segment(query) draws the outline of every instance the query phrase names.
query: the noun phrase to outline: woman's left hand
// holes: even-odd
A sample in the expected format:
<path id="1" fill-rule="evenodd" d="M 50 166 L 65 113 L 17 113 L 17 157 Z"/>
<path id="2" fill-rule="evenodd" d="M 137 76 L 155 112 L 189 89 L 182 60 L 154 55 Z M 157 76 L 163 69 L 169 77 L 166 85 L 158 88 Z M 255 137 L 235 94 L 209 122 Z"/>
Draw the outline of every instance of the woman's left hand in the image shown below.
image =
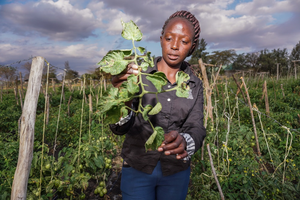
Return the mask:
<path id="1" fill-rule="evenodd" d="M 164 135 L 165 139 L 161 145 L 158 149 L 159 152 L 165 151 L 165 155 L 176 155 L 177 160 L 178 159 L 182 159 L 189 155 L 188 154 L 186 150 L 186 144 L 187 146 L 185 139 L 176 131 L 170 131 L 170 132 Z"/>

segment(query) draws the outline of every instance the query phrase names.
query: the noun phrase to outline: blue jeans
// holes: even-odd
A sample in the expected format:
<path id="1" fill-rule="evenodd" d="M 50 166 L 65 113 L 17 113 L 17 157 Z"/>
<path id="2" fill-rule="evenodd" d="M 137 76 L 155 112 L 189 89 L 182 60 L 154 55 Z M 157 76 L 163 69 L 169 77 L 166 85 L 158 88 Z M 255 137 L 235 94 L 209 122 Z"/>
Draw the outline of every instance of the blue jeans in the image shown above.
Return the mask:
<path id="1" fill-rule="evenodd" d="M 137 170 L 131 167 L 123 167 L 122 170 L 121 184 L 122 198 L 124 200 L 184 200 L 187 194 L 190 174 L 190 166 L 188 169 L 169 176 L 162 176 L 161 164 L 159 161 L 151 175 Z"/>

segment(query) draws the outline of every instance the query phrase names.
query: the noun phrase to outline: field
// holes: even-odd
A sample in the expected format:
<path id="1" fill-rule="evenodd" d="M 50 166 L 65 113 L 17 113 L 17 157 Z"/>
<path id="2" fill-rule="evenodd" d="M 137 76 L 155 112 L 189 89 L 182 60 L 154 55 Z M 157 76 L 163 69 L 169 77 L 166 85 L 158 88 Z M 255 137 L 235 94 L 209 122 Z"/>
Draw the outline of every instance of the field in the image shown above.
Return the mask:
<path id="1" fill-rule="evenodd" d="M 263 78 L 244 77 L 253 108 L 253 114 L 261 156 L 257 148 L 253 124 L 245 90 L 242 88 L 245 100 L 241 92 L 236 96 L 238 89 L 233 78 L 218 80 L 211 97 L 213 109 L 213 120 L 207 117 L 207 135 L 203 151 L 199 150 L 193 157 L 191 179 L 187 199 L 221 199 L 212 171 L 206 144 L 210 146 L 214 167 L 225 199 L 300 199 L 300 157 L 300 80 L 289 77 L 282 78 L 277 81 L 271 78 Z M 119 155 L 124 137 L 113 135 L 101 117 L 97 115 L 97 102 L 107 92 L 102 84 L 94 85 L 89 82 L 84 86 L 65 86 L 63 94 L 61 85 L 56 85 L 56 93 L 49 87 L 49 111 L 45 114 L 46 99 L 42 92 L 39 97 L 35 127 L 34 151 L 27 191 L 27 199 L 38 199 L 39 195 L 43 199 L 121 199 L 119 185 L 122 160 Z M 4 89 L 2 93 L 2 99 L 0 103 L 0 199 L 10 199 L 11 188 L 18 159 L 19 144 L 18 121 L 22 113 L 20 103 L 17 105 L 13 89 Z M 269 108 L 269 114 L 266 110 L 265 100 L 262 87 L 266 80 Z M 93 102 L 89 104 L 89 96 Z"/>

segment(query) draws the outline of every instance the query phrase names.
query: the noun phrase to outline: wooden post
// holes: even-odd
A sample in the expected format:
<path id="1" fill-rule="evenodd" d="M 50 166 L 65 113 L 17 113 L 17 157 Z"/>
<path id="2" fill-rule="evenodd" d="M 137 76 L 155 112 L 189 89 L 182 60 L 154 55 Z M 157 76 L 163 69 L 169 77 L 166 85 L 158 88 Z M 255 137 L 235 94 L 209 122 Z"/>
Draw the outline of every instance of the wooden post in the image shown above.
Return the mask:
<path id="1" fill-rule="evenodd" d="M 253 113 L 252 106 L 248 91 L 247 87 L 244 81 L 243 77 L 241 77 L 242 81 L 243 82 L 247 97 L 248 101 L 249 109 L 250 107 L 250 112 L 252 120 L 253 127 L 256 141 L 257 152 L 258 156 L 262 156 L 261 155 L 258 139 L 257 132 L 255 122 Z"/>
<path id="2" fill-rule="evenodd" d="M 245 102 L 246 104 L 246 99 L 242 89 L 240 88 L 244 85 L 242 83 L 240 86 L 233 74 L 232 75 L 232 76 L 238 88 L 238 90 L 236 94 L 236 97 L 241 90 L 241 92 Z"/>
<path id="3" fill-rule="evenodd" d="M 33 154 L 34 138 L 34 131 L 36 115 L 36 111 L 40 88 L 44 63 L 44 57 L 33 57 L 32 63 L 28 86 L 24 103 L 24 108 L 22 114 L 20 136 L 20 143 L 17 168 L 15 172 L 14 177 L 11 193 L 11 200 L 26 200 L 28 180 L 30 171 Z"/>
<path id="4" fill-rule="evenodd" d="M 50 100 L 50 96 L 48 93 L 46 96 L 46 125 L 48 125 L 49 121 L 49 117 L 50 107 L 49 98 Z"/>
<path id="5" fill-rule="evenodd" d="M 88 95 L 89 99 L 89 109 L 92 115 L 93 112 L 92 101 L 92 95 L 90 94 Z"/>
<path id="6" fill-rule="evenodd" d="M 285 97 L 284 88 L 283 89 L 283 84 L 281 84 L 281 88 L 283 97 Z"/>
<path id="7" fill-rule="evenodd" d="M 22 97 L 24 96 L 23 85 L 22 74 L 23 73 L 19 72 L 20 82 L 21 87 L 21 91 Z"/>
<path id="8" fill-rule="evenodd" d="M 198 62 L 201 70 L 202 72 L 203 82 L 206 93 L 206 95 L 207 105 L 206 103 L 207 108 L 206 108 L 210 118 L 211 118 L 212 124 L 213 122 L 213 113 L 212 108 L 213 110 L 211 99 L 211 93 L 212 93 L 209 83 L 206 71 L 205 65 L 203 63 L 201 57 Z"/>
<path id="9" fill-rule="evenodd" d="M 269 105 L 268 98 L 267 87 L 267 83 L 265 79 L 264 84 L 264 92 L 263 90 L 265 98 L 265 102 L 266 112 L 268 116 L 270 114 Z"/>
<path id="10" fill-rule="evenodd" d="M 52 82 L 52 88 L 55 95 L 56 93 L 55 83 L 54 79 L 56 78 L 51 78 Z"/>
<path id="11" fill-rule="evenodd" d="M 210 161 L 212 172 L 217 185 L 217 187 L 219 191 L 221 199 L 221 200 L 225 200 L 224 193 L 223 195 L 222 189 L 219 183 L 215 169 L 213 164 L 213 160 L 212 158 L 209 144 L 207 144 L 207 148 Z"/>
<path id="12" fill-rule="evenodd" d="M 14 86 L 14 92 L 15 98 L 17 105 L 19 105 L 18 98 L 18 93 L 16 88 Z"/>
<path id="13" fill-rule="evenodd" d="M 277 82 L 279 79 L 279 63 L 275 63 L 277 64 Z"/>
<path id="14" fill-rule="evenodd" d="M 21 110 L 23 110 L 23 100 L 22 96 L 21 89 L 19 89 L 19 93 L 20 99 Z"/>
<path id="15" fill-rule="evenodd" d="M 70 111 L 70 104 L 72 97 L 72 96 L 71 94 L 68 101 L 68 105 L 67 112 L 68 116 L 70 116 L 69 109 Z"/>
<path id="16" fill-rule="evenodd" d="M 300 62 L 300 60 L 294 60 L 291 62 L 294 62 L 294 67 L 295 79 L 297 79 L 297 71 L 296 62 Z"/>

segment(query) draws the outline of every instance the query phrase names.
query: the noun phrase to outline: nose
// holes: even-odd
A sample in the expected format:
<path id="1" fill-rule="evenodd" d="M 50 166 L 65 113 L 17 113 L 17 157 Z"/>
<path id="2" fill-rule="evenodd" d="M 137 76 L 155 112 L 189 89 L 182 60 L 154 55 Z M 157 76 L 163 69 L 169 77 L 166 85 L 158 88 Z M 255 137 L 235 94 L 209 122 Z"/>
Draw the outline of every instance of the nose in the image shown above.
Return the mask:
<path id="1" fill-rule="evenodd" d="M 172 49 L 174 50 L 178 50 L 179 48 L 179 41 L 176 37 L 175 41 L 174 39 L 173 42 L 171 46 Z"/>

